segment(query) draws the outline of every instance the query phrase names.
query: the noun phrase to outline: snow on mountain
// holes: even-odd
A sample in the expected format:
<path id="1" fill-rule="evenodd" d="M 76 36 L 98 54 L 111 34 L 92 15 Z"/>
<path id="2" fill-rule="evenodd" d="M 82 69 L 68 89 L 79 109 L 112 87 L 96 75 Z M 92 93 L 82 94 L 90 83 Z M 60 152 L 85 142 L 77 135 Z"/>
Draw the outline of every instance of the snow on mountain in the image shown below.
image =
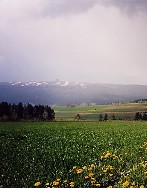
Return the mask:
<path id="1" fill-rule="evenodd" d="M 39 82 L 32 81 L 28 82 L 19 82 L 21 81 L 17 82 L 9 82 L 10 85 L 13 86 L 25 87 L 26 85 L 26 87 L 29 86 L 27 87 L 32 86 L 36 87 L 43 86 L 59 86 L 61 87 L 74 86 L 86 87 L 87 83 L 76 82 L 62 81 L 56 80 L 58 81 L 54 81 L 46 82 L 45 81 Z"/>

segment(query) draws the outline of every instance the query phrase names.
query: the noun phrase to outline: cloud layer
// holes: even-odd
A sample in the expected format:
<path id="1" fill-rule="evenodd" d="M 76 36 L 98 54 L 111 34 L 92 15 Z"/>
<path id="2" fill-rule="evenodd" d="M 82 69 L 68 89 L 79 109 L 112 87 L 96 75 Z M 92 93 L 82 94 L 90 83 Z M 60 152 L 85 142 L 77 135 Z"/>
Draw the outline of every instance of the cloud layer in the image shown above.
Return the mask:
<path id="1" fill-rule="evenodd" d="M 0 81 L 16 81 L 20 80 L 24 81 L 35 80 L 54 80 L 58 78 L 63 80 L 76 81 L 83 81 L 108 83 L 139 84 L 147 84 L 146 69 L 147 71 L 147 39 L 146 35 L 147 31 L 147 2 L 142 0 L 134 1 L 120 1 L 116 0 L 108 1 L 86 0 L 29 0 L 22 1 L 16 0 L 0 0 Z"/>

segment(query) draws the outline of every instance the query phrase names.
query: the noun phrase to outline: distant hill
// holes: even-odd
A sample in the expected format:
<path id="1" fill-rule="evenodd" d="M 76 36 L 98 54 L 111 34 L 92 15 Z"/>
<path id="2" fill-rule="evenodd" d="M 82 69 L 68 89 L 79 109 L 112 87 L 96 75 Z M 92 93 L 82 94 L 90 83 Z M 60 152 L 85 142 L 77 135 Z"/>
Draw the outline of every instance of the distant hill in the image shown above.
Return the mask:
<path id="1" fill-rule="evenodd" d="M 132 101 L 136 100 L 145 99 L 147 98 L 147 85 L 126 85 L 108 84 L 88 83 L 78 82 L 56 81 L 51 81 L 47 82 L 0 82 L 0 102 L 5 101 L 12 103 L 20 103 L 18 102 L 26 103 L 37 104 L 60 105 L 83 104 L 89 104 L 93 103 L 98 104 L 106 104 L 118 102 L 126 102 L 132 100 Z"/>

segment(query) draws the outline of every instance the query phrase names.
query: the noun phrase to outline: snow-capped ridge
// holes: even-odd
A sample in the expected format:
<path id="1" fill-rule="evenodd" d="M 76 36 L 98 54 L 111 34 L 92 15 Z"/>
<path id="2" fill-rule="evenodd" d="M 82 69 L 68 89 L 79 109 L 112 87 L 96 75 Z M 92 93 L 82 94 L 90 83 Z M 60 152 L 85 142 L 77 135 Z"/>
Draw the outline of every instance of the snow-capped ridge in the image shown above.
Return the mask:
<path id="1" fill-rule="evenodd" d="M 88 83 L 80 82 L 76 82 L 62 81 L 56 80 L 58 81 L 47 81 L 49 82 L 45 81 L 36 82 L 38 81 L 21 82 L 20 81 L 18 82 L 10 82 L 8 83 L 12 86 L 25 87 L 33 86 L 36 87 L 54 86 L 61 87 L 76 86 L 85 87 L 89 84 Z"/>

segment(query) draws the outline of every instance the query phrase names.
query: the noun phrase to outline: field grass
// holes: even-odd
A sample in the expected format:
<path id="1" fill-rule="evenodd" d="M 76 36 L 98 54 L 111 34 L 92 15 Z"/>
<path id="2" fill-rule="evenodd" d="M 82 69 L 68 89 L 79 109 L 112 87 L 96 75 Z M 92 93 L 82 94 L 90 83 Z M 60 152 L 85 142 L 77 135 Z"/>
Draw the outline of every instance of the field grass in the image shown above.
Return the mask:
<path id="1" fill-rule="evenodd" d="M 110 188 L 115 187 L 147 187 L 147 122 L 121 121 L 122 122 L 117 121 L 113 122 L 43 122 L 33 123 L 29 122 L 25 123 L 0 123 L 0 138 L 1 152 L 0 150 L 1 163 L 0 188 L 29 188 L 34 187 L 34 185 L 41 187 L 75 187 L 79 188 L 94 187 Z"/>
<path id="2" fill-rule="evenodd" d="M 73 107 L 59 106 L 54 106 L 53 109 L 55 110 L 56 118 L 57 121 L 73 121 L 77 114 L 80 114 L 82 120 L 91 121 L 97 121 L 99 118 L 99 114 L 103 114 L 107 113 L 109 119 L 112 119 L 112 116 L 115 115 L 115 116 L 118 120 L 122 119 L 125 120 L 130 119 L 134 119 L 136 111 L 137 112 L 142 112 L 147 111 L 147 104 L 143 103 L 127 103 L 121 104 L 117 103 L 119 104 L 106 105 L 102 105 L 86 106 L 77 106 Z"/>

